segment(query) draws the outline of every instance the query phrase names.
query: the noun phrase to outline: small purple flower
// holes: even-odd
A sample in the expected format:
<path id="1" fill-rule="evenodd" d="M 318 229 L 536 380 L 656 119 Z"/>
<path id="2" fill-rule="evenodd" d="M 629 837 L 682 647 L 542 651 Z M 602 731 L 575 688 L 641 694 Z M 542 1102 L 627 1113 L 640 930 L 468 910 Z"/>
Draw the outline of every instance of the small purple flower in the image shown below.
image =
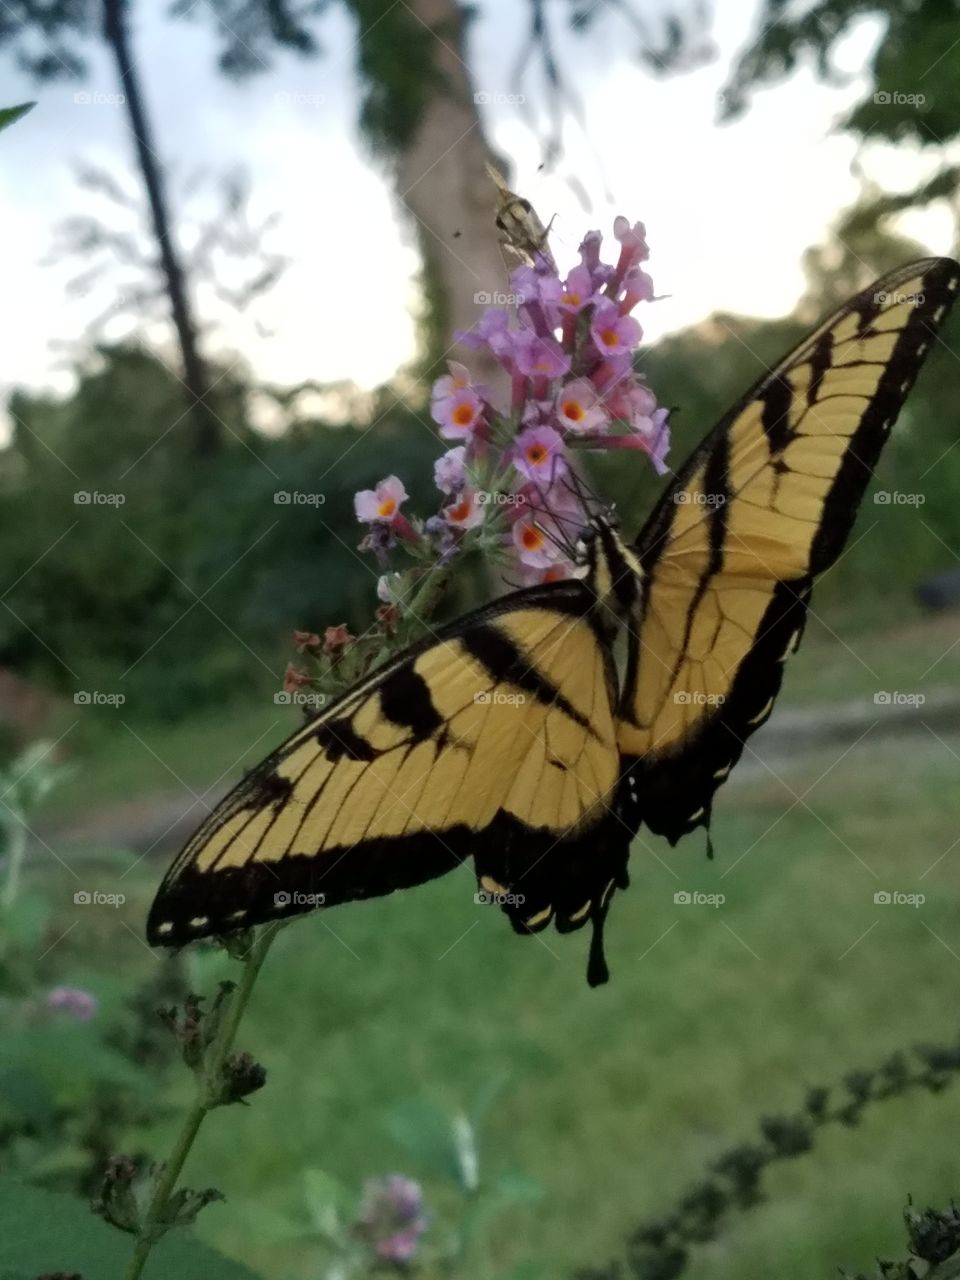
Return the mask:
<path id="1" fill-rule="evenodd" d="M 642 327 L 633 317 L 627 315 L 621 316 L 615 303 L 603 298 L 596 306 L 591 319 L 591 333 L 595 344 L 601 355 L 606 358 L 619 355 L 630 354 L 642 336 Z"/>
<path id="2" fill-rule="evenodd" d="M 509 314 L 505 308 L 492 306 L 485 309 L 477 323 L 469 330 L 456 332 L 454 336 L 458 343 L 472 349 L 487 347 L 498 359 L 505 360 L 509 358 L 512 350 L 512 342 L 509 330 Z"/>
<path id="3" fill-rule="evenodd" d="M 620 215 L 615 218 L 614 225 L 614 235 L 621 246 L 621 256 L 625 255 L 629 256 L 629 266 L 649 259 L 649 250 L 646 240 L 646 229 L 644 224 L 638 221 L 631 226 L 626 217 Z"/>
<path id="4" fill-rule="evenodd" d="M 517 438 L 513 458 L 514 466 L 525 478 L 548 488 L 560 473 L 566 469 L 565 453 L 563 440 L 559 433 L 549 426 L 538 426 L 525 429 Z"/>
<path id="5" fill-rule="evenodd" d="M 581 265 L 573 269 L 569 274 L 558 302 L 559 307 L 564 311 L 573 314 L 577 314 L 594 301 L 594 295 L 593 284 L 590 272 L 586 266 Z"/>
<path id="6" fill-rule="evenodd" d="M 98 1002 L 95 996 L 80 988 L 61 986 L 50 989 L 45 1000 L 47 1008 L 53 1011 L 65 1013 L 77 1021 L 89 1021 L 97 1014 Z"/>
<path id="7" fill-rule="evenodd" d="M 437 487 L 442 493 L 450 495 L 462 488 L 466 481 L 465 460 L 466 446 L 458 446 L 447 451 L 434 462 L 434 481 Z"/>
<path id="8" fill-rule="evenodd" d="M 514 522 L 511 532 L 513 542 L 522 564 L 534 569 L 542 570 L 550 567 L 555 563 L 557 556 L 554 547 L 544 532 L 537 514 L 530 514 Z"/>
<path id="9" fill-rule="evenodd" d="M 599 402 L 599 397 L 592 383 L 587 379 L 577 379 L 564 385 L 557 398 L 556 411 L 559 422 L 566 429 L 575 433 L 597 431 L 606 426 L 607 414 Z"/>
<path id="10" fill-rule="evenodd" d="M 485 515 L 485 507 L 478 497 L 477 491 L 467 485 L 459 492 L 454 501 L 442 509 L 442 515 L 445 521 L 453 528 L 467 529 L 475 527 L 483 522 Z"/>
<path id="11" fill-rule="evenodd" d="M 423 1192 L 418 1183 L 398 1173 L 382 1178 L 368 1180 L 365 1186 L 357 1228 L 358 1233 L 371 1244 L 377 1256 L 385 1260 L 397 1262 L 409 1262 L 416 1251 L 420 1237 L 427 1230 L 428 1222 L 423 1210 Z"/>
<path id="12" fill-rule="evenodd" d="M 516 337 L 514 349 L 517 367 L 520 372 L 529 377 L 544 377 L 550 379 L 565 375 L 570 370 L 570 358 L 563 350 L 554 338 L 541 335 L 526 329 Z"/>
<path id="13" fill-rule="evenodd" d="M 360 491 L 355 495 L 354 502 L 356 518 L 362 523 L 378 523 L 393 524 L 399 514 L 400 507 L 408 496 L 403 483 L 395 476 L 390 476 L 377 484 L 376 489 Z"/>

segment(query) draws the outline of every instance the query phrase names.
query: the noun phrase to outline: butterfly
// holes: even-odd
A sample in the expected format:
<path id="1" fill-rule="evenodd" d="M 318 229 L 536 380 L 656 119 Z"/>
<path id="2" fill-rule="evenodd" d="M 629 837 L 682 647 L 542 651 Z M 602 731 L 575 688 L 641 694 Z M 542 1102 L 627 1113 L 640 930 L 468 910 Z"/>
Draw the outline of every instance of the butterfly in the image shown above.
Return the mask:
<path id="1" fill-rule="evenodd" d="M 932 257 L 890 272 L 826 320 L 724 415 L 668 486 L 636 540 L 628 544 L 607 516 L 593 515 L 579 545 L 581 576 L 512 592 L 436 631 L 370 675 L 290 736 L 212 811 L 169 868 L 150 911 L 147 937 L 154 944 L 174 944 L 420 884 L 473 859 L 480 896 L 501 906 L 518 933 L 538 932 L 553 922 L 562 933 L 592 923 L 588 983 L 608 980 L 601 936 L 613 893 L 627 887 L 629 846 L 642 825 L 672 842 L 710 821 L 714 795 L 773 706 L 787 660 L 799 645 L 813 582 L 839 558 L 881 449 L 960 285 L 960 264 Z"/>

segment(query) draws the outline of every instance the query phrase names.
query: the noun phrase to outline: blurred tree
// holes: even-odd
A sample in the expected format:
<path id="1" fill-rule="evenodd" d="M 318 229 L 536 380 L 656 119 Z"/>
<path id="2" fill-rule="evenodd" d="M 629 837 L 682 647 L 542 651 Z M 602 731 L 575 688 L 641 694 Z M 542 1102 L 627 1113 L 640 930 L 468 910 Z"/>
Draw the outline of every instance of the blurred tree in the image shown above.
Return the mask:
<path id="1" fill-rule="evenodd" d="M 99 199 L 99 210 L 90 202 L 88 212 L 66 218 L 55 226 L 55 243 L 47 261 L 80 260 L 83 269 L 65 284 L 68 297 L 87 297 L 100 285 L 110 282 L 109 304 L 70 339 L 51 337 L 50 346 L 60 348 L 70 365 L 87 352 L 92 344 L 111 340 L 106 327 L 121 316 L 131 323 L 125 341 L 164 320 L 168 300 L 162 273 L 149 249 L 149 214 L 144 201 L 130 194 L 122 178 L 95 164 L 77 165 L 77 181 L 88 198 Z M 218 326 L 209 313 L 210 304 L 223 303 L 234 316 L 249 309 L 274 286 L 289 265 L 289 258 L 270 250 L 265 239 L 280 219 L 277 211 L 256 222 L 250 212 L 251 181 L 247 171 L 239 167 L 214 177 L 202 169 L 177 186 L 180 228 L 185 243 L 191 246 L 182 256 L 184 271 L 201 301 L 204 338 Z M 213 185 L 217 204 L 213 213 L 194 214 L 191 208 L 193 196 L 208 192 Z M 254 319 L 255 331 L 262 337 L 270 333 Z"/>
<path id="2" fill-rule="evenodd" d="M 478 315 L 476 294 L 494 292 L 504 279 L 504 261 L 493 227 L 493 190 L 484 166 L 488 160 L 507 170 L 484 133 L 482 108 L 497 96 L 477 81 L 469 44 L 470 26 L 483 5 L 461 0 L 341 0 L 356 24 L 356 60 L 362 95 L 360 129 L 375 155 L 387 166 L 399 200 L 412 219 L 421 255 L 426 309 L 421 321 L 427 366 L 443 357 L 456 330 L 471 328 Z M 657 73 L 688 67 L 711 52 L 700 32 L 708 25 L 702 0 L 687 0 L 684 19 L 647 0 L 610 0 L 599 6 L 580 0 L 553 0 L 575 32 L 586 35 L 605 16 L 623 20 L 638 60 Z M 282 44 L 308 54 L 316 49 L 308 19 L 329 5 L 327 0 L 294 11 L 271 0 L 203 0 L 216 18 L 224 43 L 220 63 L 225 73 L 240 77 L 266 68 L 271 44 Z M 523 108 L 525 80 L 535 63 L 543 80 L 546 117 L 545 160 L 550 164 L 559 150 L 564 116 L 578 104 L 573 84 L 556 53 L 547 0 L 524 0 L 515 8 L 525 29 L 512 78 L 519 107 Z M 480 369 L 486 353 L 477 352 L 477 373 L 490 380 L 500 372 L 494 362 Z M 652 27 L 638 10 L 656 7 L 660 17 Z M 196 0 L 178 0 L 183 13 L 200 7 Z"/>
<path id="3" fill-rule="evenodd" d="M 833 84 L 846 80 L 833 63 L 836 48 L 858 22 L 870 17 L 881 20 L 884 28 L 866 70 L 868 82 L 864 96 L 841 123 L 841 127 L 862 139 L 871 138 L 943 149 L 960 134 L 960 77 L 957 73 L 960 25 L 960 0 L 853 0 L 816 0 L 814 4 L 777 0 L 765 0 L 757 21 L 760 34 L 735 63 L 723 95 L 722 119 L 733 119 L 744 112 L 754 91 L 783 80 L 807 59 L 812 60 L 821 79 Z M 939 171 L 912 191 L 893 195 L 878 193 L 860 209 L 861 219 L 874 220 L 907 207 L 923 206 L 945 197 L 951 205 L 960 242 L 960 165 L 948 163 L 944 155 Z"/>
<path id="4" fill-rule="evenodd" d="M 195 449 L 203 455 L 216 450 L 220 426 L 206 399 L 210 385 L 197 340 L 197 330 L 185 278 L 174 238 L 162 171 L 142 95 L 139 76 L 130 45 L 127 0 L 14 0 L 0 8 L 0 45 L 15 45 L 19 63 L 40 81 L 66 77 L 82 78 L 87 72 L 86 61 L 76 53 L 77 46 L 99 34 L 112 52 L 122 87 L 136 157 L 149 202 L 152 225 L 179 347 L 190 414 L 195 424 Z"/>

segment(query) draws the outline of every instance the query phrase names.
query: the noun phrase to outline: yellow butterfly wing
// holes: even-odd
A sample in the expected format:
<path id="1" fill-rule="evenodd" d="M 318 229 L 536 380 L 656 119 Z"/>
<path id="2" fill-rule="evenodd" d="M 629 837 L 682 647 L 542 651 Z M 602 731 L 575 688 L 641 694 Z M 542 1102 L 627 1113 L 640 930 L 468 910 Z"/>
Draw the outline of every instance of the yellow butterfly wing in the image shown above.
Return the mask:
<path id="1" fill-rule="evenodd" d="M 633 826 L 641 821 L 673 842 L 697 825 L 708 825 L 713 795 L 741 754 L 747 737 L 769 716 L 782 679 L 783 663 L 800 642 L 812 582 L 839 557 L 883 444 L 959 287 L 960 265 L 948 259 L 924 259 L 886 275 L 828 319 L 771 373 L 763 377 L 711 432 L 666 491 L 634 548 L 644 571 L 641 616 L 632 630 L 618 736 L 624 758 L 624 816 Z"/>
<path id="2" fill-rule="evenodd" d="M 172 944 L 422 883 L 474 856 L 481 889 L 504 907 L 518 931 L 537 931 L 555 918 L 562 929 L 601 919 L 612 882 L 622 881 L 630 834 L 608 813 L 620 771 L 612 710 L 616 695 L 610 652 L 592 616 L 597 600 L 583 583 L 572 581 L 515 593 L 411 648 L 294 733 L 213 810 L 172 865 L 149 912 L 148 940 Z M 609 851 L 592 858 L 598 843 Z"/>

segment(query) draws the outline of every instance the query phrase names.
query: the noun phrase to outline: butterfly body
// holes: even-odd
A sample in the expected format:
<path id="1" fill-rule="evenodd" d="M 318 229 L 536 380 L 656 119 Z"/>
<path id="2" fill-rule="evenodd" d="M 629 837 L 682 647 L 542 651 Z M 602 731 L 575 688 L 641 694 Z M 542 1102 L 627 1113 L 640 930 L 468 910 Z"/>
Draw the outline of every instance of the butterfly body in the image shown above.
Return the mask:
<path id="1" fill-rule="evenodd" d="M 582 577 L 514 592 L 429 636 L 362 681 L 293 735 L 245 778 L 205 821 L 170 867 L 150 912 L 148 939 L 171 945 L 422 883 L 472 859 L 482 900 L 500 904 L 519 933 L 539 932 L 553 922 L 562 933 L 593 924 L 588 981 L 606 980 L 601 931 L 614 889 L 626 886 L 629 847 L 641 825 L 671 841 L 710 823 L 714 795 L 771 711 L 789 658 L 801 640 L 813 583 L 841 555 L 874 465 L 920 365 L 960 287 L 960 266 L 948 259 L 926 259 L 890 273 L 833 315 L 742 397 L 709 434 L 669 485 L 634 544 L 627 545 L 604 517 L 593 518 L 584 538 Z M 618 671 L 613 646 L 623 634 L 627 657 Z"/>

